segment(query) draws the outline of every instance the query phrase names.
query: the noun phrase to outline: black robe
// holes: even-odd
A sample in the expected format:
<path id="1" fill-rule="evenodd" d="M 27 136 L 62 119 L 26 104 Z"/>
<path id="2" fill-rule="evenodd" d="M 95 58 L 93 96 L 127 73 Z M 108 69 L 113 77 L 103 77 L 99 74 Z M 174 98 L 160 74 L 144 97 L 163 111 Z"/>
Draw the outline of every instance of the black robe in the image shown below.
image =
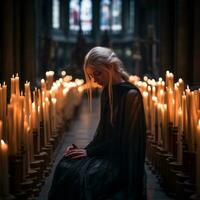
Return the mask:
<path id="1" fill-rule="evenodd" d="M 145 199 L 145 174 L 144 170 L 145 152 L 146 127 L 142 96 L 139 90 L 135 86 L 128 82 L 123 82 L 112 86 L 113 90 L 113 117 L 111 123 L 110 114 L 108 92 L 108 87 L 103 88 L 101 99 L 101 114 L 99 123 L 93 140 L 86 146 L 87 154 L 89 156 L 79 159 L 72 159 L 68 157 L 64 157 L 59 163 L 56 169 L 52 185 L 49 194 L 49 200 L 115 200 L 138 200 Z"/>

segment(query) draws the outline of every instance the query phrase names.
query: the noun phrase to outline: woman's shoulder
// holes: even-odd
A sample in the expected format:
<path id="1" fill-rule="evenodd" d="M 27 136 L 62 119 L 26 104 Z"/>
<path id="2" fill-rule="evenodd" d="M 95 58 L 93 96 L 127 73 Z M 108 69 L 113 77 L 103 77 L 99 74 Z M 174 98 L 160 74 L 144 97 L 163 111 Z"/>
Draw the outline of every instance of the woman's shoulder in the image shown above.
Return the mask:
<path id="1" fill-rule="evenodd" d="M 140 94 L 140 89 L 139 91 L 138 87 L 131 83 L 127 81 L 123 81 L 125 82 L 121 82 L 121 83 L 117 85 L 117 88 L 123 90 L 129 94 L 133 94 L 132 95 L 136 94 Z"/>

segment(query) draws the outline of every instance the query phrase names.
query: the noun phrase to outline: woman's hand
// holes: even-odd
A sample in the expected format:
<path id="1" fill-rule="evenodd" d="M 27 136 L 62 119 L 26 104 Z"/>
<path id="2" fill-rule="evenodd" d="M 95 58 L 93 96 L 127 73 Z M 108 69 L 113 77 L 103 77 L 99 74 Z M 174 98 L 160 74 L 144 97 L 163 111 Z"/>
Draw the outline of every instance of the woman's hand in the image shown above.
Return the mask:
<path id="1" fill-rule="evenodd" d="M 81 149 L 76 146 L 72 144 L 73 145 L 71 145 L 66 149 L 65 153 L 65 157 L 69 157 L 68 156 L 72 158 L 73 159 L 75 159 L 85 157 L 87 156 L 87 151 L 85 149 Z"/>
<path id="2" fill-rule="evenodd" d="M 77 149 L 78 147 L 74 144 L 70 144 L 72 145 L 69 145 L 65 151 L 64 155 L 68 154 L 72 149 Z"/>

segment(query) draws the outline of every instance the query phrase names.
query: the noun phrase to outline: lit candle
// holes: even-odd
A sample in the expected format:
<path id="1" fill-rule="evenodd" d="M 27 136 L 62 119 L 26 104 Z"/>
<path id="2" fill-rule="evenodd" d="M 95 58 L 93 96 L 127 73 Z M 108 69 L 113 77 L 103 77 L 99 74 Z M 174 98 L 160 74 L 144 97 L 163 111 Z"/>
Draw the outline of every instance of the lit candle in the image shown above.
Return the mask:
<path id="1" fill-rule="evenodd" d="M 56 128 L 56 105 L 57 99 L 55 98 L 53 98 L 51 99 L 52 103 L 52 129 L 55 130 Z"/>
<path id="2" fill-rule="evenodd" d="M 8 133 L 9 139 L 8 137 L 9 150 L 9 154 L 14 155 L 17 153 L 17 148 L 16 133 L 14 127 L 14 109 L 13 105 L 9 104 L 8 105 L 8 121 L 7 119 L 8 127 L 8 131 L 9 135 Z"/>
<path id="3" fill-rule="evenodd" d="M 148 103 L 148 92 L 145 91 L 141 94 L 143 94 L 143 99 L 145 111 L 145 115 L 146 121 L 147 129 L 149 129 L 149 122 L 148 115 L 149 117 L 148 110 L 149 112 Z"/>
<path id="4" fill-rule="evenodd" d="M 35 130 L 37 128 L 36 123 L 36 109 L 35 102 L 33 102 L 32 105 L 32 110 L 31 117 L 32 121 L 31 119 L 32 123 L 32 129 Z"/>
<path id="5" fill-rule="evenodd" d="M 18 74 L 16 74 L 15 81 L 15 89 L 17 97 L 20 95 L 20 91 L 19 82 L 19 78 Z"/>
<path id="6" fill-rule="evenodd" d="M 197 141 L 197 145 L 196 158 L 196 171 L 197 169 L 196 174 L 196 187 L 198 196 L 200 196 L 200 119 L 198 120 L 197 129 L 197 138 L 196 136 Z"/>
<path id="7" fill-rule="evenodd" d="M 42 104 L 43 115 L 44 125 L 44 134 L 43 132 L 44 136 L 44 146 L 46 146 L 47 142 L 47 124 L 46 111 L 46 106 L 44 101 Z"/>
<path id="8" fill-rule="evenodd" d="M 15 94 L 15 87 L 16 89 L 15 85 L 15 81 L 14 74 L 11 79 L 11 95 L 14 94 Z"/>
<path id="9" fill-rule="evenodd" d="M 4 81 L 2 88 L 2 103 L 3 117 L 3 122 L 5 126 L 6 124 L 6 120 L 7 106 L 7 86 Z M 7 133 L 8 132 L 4 131 L 5 133 L 4 134 L 6 142 L 8 139 Z"/>
<path id="10" fill-rule="evenodd" d="M 1 84 L 0 85 L 0 120 L 3 120 L 3 96 Z"/>
<path id="11" fill-rule="evenodd" d="M 188 114 L 187 110 L 186 97 L 185 92 L 182 96 L 182 105 L 183 119 L 183 133 L 186 141 L 188 141 Z"/>
<path id="12" fill-rule="evenodd" d="M 2 131 L 3 125 L 1 119 L 0 122 L 0 142 L 2 138 Z"/>
<path id="13" fill-rule="evenodd" d="M 178 129 L 177 144 L 178 145 L 177 152 L 177 160 L 181 165 L 182 163 L 183 151 L 182 147 L 183 148 L 182 144 L 182 140 L 183 124 L 183 113 L 181 108 L 179 108 L 178 113 Z"/>
<path id="14" fill-rule="evenodd" d="M 29 92 L 30 88 L 30 83 L 26 81 L 25 86 L 24 84 L 25 88 L 25 107 L 26 115 L 29 119 L 30 110 L 29 103 L 29 94 L 30 96 Z"/>
<path id="15" fill-rule="evenodd" d="M 156 113 L 157 98 L 158 97 L 153 96 L 152 99 L 152 107 L 151 114 L 152 112 L 151 117 L 152 120 L 151 121 L 151 131 L 153 136 L 154 142 L 156 141 L 155 128 Z"/>
<path id="16" fill-rule="evenodd" d="M 168 104 L 164 104 L 162 108 L 163 112 L 163 126 L 162 124 L 163 131 L 162 129 L 164 141 L 164 146 L 165 150 L 169 151 L 168 150 L 168 136 L 167 131 L 168 129 L 167 124 L 168 126 L 168 121 L 166 120 L 168 120 L 167 105 Z"/>
<path id="17" fill-rule="evenodd" d="M 0 147 L 0 169 L 1 173 L 0 180 L 1 191 L 0 191 L 2 196 L 5 197 L 9 194 L 9 187 L 8 170 L 8 145 L 3 141 L 5 140 L 1 140 Z"/>

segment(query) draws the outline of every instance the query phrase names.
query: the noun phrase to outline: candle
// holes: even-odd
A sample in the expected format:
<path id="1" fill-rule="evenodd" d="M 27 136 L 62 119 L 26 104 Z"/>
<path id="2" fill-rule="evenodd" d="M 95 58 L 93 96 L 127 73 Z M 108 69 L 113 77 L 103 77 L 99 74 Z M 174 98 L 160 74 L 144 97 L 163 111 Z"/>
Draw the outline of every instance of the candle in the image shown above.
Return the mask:
<path id="1" fill-rule="evenodd" d="M 143 94 L 143 99 L 145 111 L 145 117 L 146 121 L 147 129 L 149 129 L 149 122 L 148 115 L 149 117 L 148 110 L 149 112 L 148 103 L 148 92 L 145 91 L 141 94 Z"/>
<path id="2" fill-rule="evenodd" d="M 30 110 L 29 105 L 29 97 L 30 83 L 26 81 L 25 86 L 24 84 L 25 88 L 25 107 L 26 115 L 29 119 Z"/>
<path id="3" fill-rule="evenodd" d="M 24 140 L 23 136 L 24 128 L 23 121 L 24 123 L 24 97 L 25 96 L 21 95 L 19 97 L 19 132 L 20 144 L 21 142 L 20 146 L 23 145 L 24 145 Z"/>
<path id="4" fill-rule="evenodd" d="M 15 81 L 14 74 L 11 79 L 11 95 L 14 94 L 15 94 L 15 89 L 16 89 L 15 85 Z"/>
<path id="5" fill-rule="evenodd" d="M 3 123 L 6 128 L 6 120 L 7 106 L 7 87 L 4 81 L 2 88 L 2 103 L 3 117 Z M 5 130 L 4 132 L 4 137 L 7 142 L 8 139 L 7 133 Z M 4 130 L 4 127 L 3 128 Z"/>
<path id="6" fill-rule="evenodd" d="M 181 107 L 180 107 L 178 111 L 178 129 L 177 144 L 178 145 L 177 152 L 177 160 L 181 165 L 182 163 L 183 151 L 182 147 L 183 148 L 182 144 L 182 140 L 183 124 L 183 113 Z"/>
<path id="7" fill-rule="evenodd" d="M 168 122 L 168 117 L 167 108 L 167 104 L 164 104 L 162 108 L 163 112 L 163 127 L 162 125 L 163 131 L 162 129 L 164 141 L 164 146 L 165 150 L 168 150 L 168 133 L 167 135 L 168 126 L 167 128 Z"/>
<path id="8" fill-rule="evenodd" d="M 51 99 L 52 103 L 52 129 L 55 130 L 56 128 L 56 105 L 57 99 L 55 98 L 53 98 Z"/>
<path id="9" fill-rule="evenodd" d="M 196 158 L 196 171 L 197 169 L 196 174 L 196 187 L 198 196 L 200 196 L 200 119 L 198 120 L 197 129 L 197 135 L 196 140 L 197 138 L 197 143 Z"/>
<path id="10" fill-rule="evenodd" d="M 46 111 L 46 106 L 44 101 L 42 104 L 43 115 L 44 125 L 44 134 L 43 132 L 44 136 L 44 146 L 46 146 L 47 142 L 47 124 Z"/>
<path id="11" fill-rule="evenodd" d="M 16 75 L 15 80 L 15 89 L 17 97 L 20 95 L 19 81 L 19 77 L 17 73 Z"/>
<path id="12" fill-rule="evenodd" d="M 183 131 L 184 137 L 187 142 L 188 139 L 188 114 L 187 110 L 186 97 L 185 92 L 182 96 L 182 105 L 183 119 Z"/>
<path id="13" fill-rule="evenodd" d="M 1 90 L 3 90 L 1 86 L 1 83 L 0 85 L 0 120 L 3 120 L 3 91 Z"/>
<path id="14" fill-rule="evenodd" d="M 153 96 L 152 99 L 152 107 L 151 114 L 152 112 L 151 117 L 152 115 L 151 120 L 152 118 L 151 125 L 151 131 L 154 139 L 154 143 L 156 141 L 155 128 L 156 113 L 156 107 L 157 101 L 157 97 Z"/>
<path id="15" fill-rule="evenodd" d="M 8 134 L 9 132 L 8 137 L 9 135 L 8 139 L 8 143 L 10 148 L 9 147 L 9 152 L 11 155 L 15 155 L 17 152 L 17 148 L 16 133 L 14 127 L 14 109 L 13 105 L 9 104 L 8 105 L 8 116 L 7 120 L 8 126 Z"/>
<path id="16" fill-rule="evenodd" d="M 159 103 L 157 105 L 157 115 L 158 129 L 158 144 L 161 145 L 162 143 L 162 139 L 161 130 L 162 124 L 161 117 L 162 119 L 161 110 L 162 105 Z"/>
<path id="17" fill-rule="evenodd" d="M 5 141 L 1 139 L 0 148 L 0 164 L 1 162 L 0 169 L 1 173 L 0 180 L 0 186 L 1 186 L 0 190 L 1 190 L 0 192 L 3 197 L 4 197 L 8 196 L 9 192 L 9 187 L 8 170 L 8 145 L 4 142 Z"/>
<path id="18" fill-rule="evenodd" d="M 0 122 L 0 142 L 2 138 L 2 131 L 3 125 L 1 119 Z"/>
<path id="19" fill-rule="evenodd" d="M 28 125 L 27 119 L 25 119 L 23 124 L 24 128 L 24 141 L 26 152 L 26 171 L 28 172 L 30 168 L 31 158 L 31 150 L 30 145 L 34 145 L 32 144 L 30 144 L 30 135 L 29 137 L 30 133 L 30 127 Z"/>

